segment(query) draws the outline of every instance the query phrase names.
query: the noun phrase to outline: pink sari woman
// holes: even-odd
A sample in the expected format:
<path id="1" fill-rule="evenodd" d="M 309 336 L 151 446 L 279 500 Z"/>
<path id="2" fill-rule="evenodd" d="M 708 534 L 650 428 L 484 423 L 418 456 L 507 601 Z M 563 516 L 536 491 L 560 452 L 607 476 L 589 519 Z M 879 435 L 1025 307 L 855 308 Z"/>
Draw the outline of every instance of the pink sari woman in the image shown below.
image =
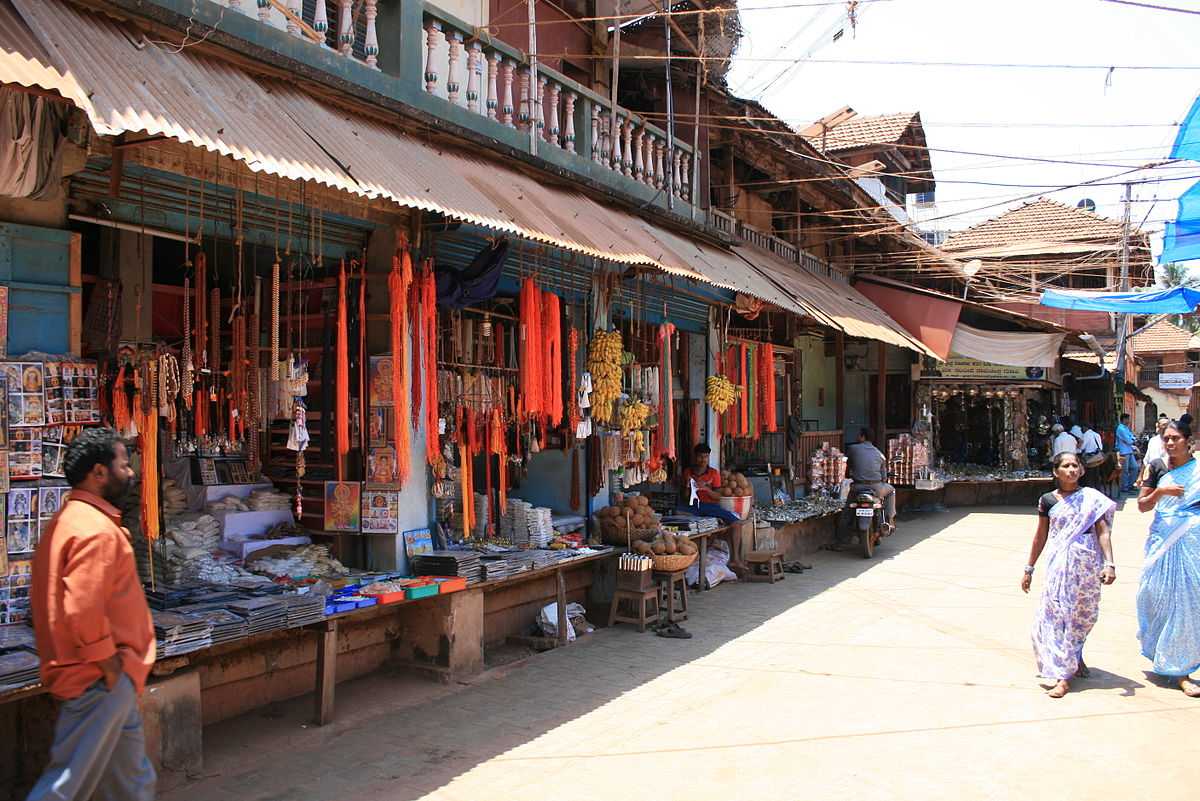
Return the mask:
<path id="1" fill-rule="evenodd" d="M 1101 586 L 1116 581 L 1111 546 L 1111 528 L 1115 503 L 1097 490 L 1078 486 L 1084 470 L 1078 455 L 1062 452 L 1053 461 L 1058 489 L 1039 499 L 1039 523 L 1021 585 L 1025 592 L 1029 592 L 1036 563 L 1044 551 L 1047 555 L 1046 576 L 1032 639 L 1040 675 L 1056 682 L 1047 694 L 1059 699 L 1069 692 L 1071 678 L 1088 676 L 1082 656 L 1084 644 L 1098 617 Z"/>

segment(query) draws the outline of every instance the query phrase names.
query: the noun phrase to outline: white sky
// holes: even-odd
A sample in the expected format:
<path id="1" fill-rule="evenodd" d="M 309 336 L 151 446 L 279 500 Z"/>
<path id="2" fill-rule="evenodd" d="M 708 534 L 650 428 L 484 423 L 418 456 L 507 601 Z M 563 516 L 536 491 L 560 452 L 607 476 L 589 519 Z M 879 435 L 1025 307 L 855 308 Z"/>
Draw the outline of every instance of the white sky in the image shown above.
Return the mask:
<path id="1" fill-rule="evenodd" d="M 920 110 L 930 147 L 1013 155 L 1099 162 L 1115 166 L 1060 165 L 931 152 L 940 214 L 957 214 L 940 225 L 963 228 L 1020 204 L 1017 197 L 1037 192 L 1073 205 L 1084 196 L 1096 201 L 1098 213 L 1120 219 L 1123 189 L 1120 185 L 1062 190 L 974 185 L 954 181 L 1063 185 L 1108 175 L 1167 156 L 1180 122 L 1200 89 L 1200 71 L 1115 71 L 1106 86 L 1106 70 L 1019 69 L 806 63 L 797 67 L 751 59 L 796 58 L 806 54 L 822 59 L 1081 64 L 1200 65 L 1200 16 L 1130 7 L 1096 0 L 887 0 L 859 5 L 857 33 L 828 44 L 830 29 L 845 12 L 845 5 L 817 8 L 777 8 L 814 0 L 740 0 L 745 34 L 728 81 L 735 94 L 757 99 L 797 129 L 846 104 L 862 115 Z M 1176 212 L 1174 200 L 1193 180 L 1170 180 L 1133 186 L 1133 221 L 1158 234 Z M 1135 179 L 1200 176 L 1199 164 L 1189 162 L 1131 176 Z M 1200 0 L 1153 0 L 1162 4 L 1200 10 Z M 764 94 L 762 86 L 783 73 Z M 1027 127 L 1031 123 L 1074 127 Z"/>

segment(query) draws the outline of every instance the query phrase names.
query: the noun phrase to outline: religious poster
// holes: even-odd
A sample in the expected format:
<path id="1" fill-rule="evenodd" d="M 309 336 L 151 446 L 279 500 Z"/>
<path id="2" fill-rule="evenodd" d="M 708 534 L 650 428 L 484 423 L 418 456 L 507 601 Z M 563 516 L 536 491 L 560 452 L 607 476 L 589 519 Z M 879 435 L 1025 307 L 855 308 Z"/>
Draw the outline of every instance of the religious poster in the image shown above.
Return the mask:
<path id="1" fill-rule="evenodd" d="M 9 491 L 7 498 L 6 530 L 7 538 L 7 551 L 10 555 L 31 553 L 36 547 L 39 530 L 39 490 L 35 488 L 16 488 Z"/>
<path id="2" fill-rule="evenodd" d="M 426 528 L 404 531 L 403 536 L 406 555 L 410 561 L 414 556 L 432 553 L 433 549 L 432 535 L 430 529 Z"/>
<path id="3" fill-rule="evenodd" d="M 61 362 L 47 362 L 43 364 L 45 421 L 47 425 L 62 425 L 65 421 L 63 383 Z"/>
<path id="4" fill-rule="evenodd" d="M 64 478 L 64 459 L 67 445 L 64 435 L 64 427 L 60 425 L 51 425 L 42 430 L 42 476 Z"/>
<path id="5" fill-rule="evenodd" d="M 43 466 L 42 443 L 42 430 L 38 428 L 12 428 L 10 432 L 10 448 L 8 454 L 9 478 L 13 480 L 26 480 L 40 478 Z"/>
<path id="6" fill-rule="evenodd" d="M 376 356 L 370 358 L 369 384 L 369 406 L 393 406 L 392 373 L 392 360 L 390 355 L 387 356 Z"/>
<path id="7" fill-rule="evenodd" d="M 6 357 L 8 352 L 8 339 L 7 335 L 8 329 L 9 307 L 9 287 L 5 286 L 0 286 L 0 357 Z"/>
<path id="8" fill-rule="evenodd" d="M 399 492 L 387 490 L 367 490 L 364 495 L 362 509 L 362 533 L 381 534 L 398 534 L 400 530 L 399 525 Z"/>
<path id="9" fill-rule="evenodd" d="M 41 362 L 5 362 L 0 365 L 0 370 L 7 379 L 8 420 L 10 428 L 27 427 L 39 427 L 46 424 L 43 366 Z"/>
<path id="10" fill-rule="evenodd" d="M 28 621 L 30 614 L 29 594 L 32 581 L 32 560 L 25 558 L 8 560 L 4 549 L 0 549 L 0 585 L 7 594 L 7 613 L 0 619 L 0 623 L 24 623 Z"/>
<path id="11" fill-rule="evenodd" d="M 369 410 L 368 417 L 369 427 L 368 431 L 369 439 L 369 446 L 376 447 L 388 444 L 391 438 L 391 419 L 394 411 L 389 407 L 372 406 Z"/>
<path id="12" fill-rule="evenodd" d="M 65 502 L 69 487 L 63 486 L 44 486 L 39 488 L 39 500 L 38 504 L 39 518 L 39 537 L 49 523 Z"/>
<path id="13" fill-rule="evenodd" d="M 200 483 L 204 486 L 213 486 L 218 484 L 219 480 L 215 460 L 208 458 L 198 458 L 198 465 Z"/>
<path id="14" fill-rule="evenodd" d="M 397 465 L 395 449 L 391 446 L 371 447 L 368 456 L 368 476 L 367 480 L 369 484 L 375 484 L 390 485 L 395 483 L 397 478 Z"/>
<path id="15" fill-rule="evenodd" d="M 353 482 L 326 481 L 324 499 L 324 527 L 325 531 L 360 532 L 361 492 L 361 484 Z"/>
<path id="16" fill-rule="evenodd" d="M 61 367 L 61 377 L 65 423 L 70 424 L 88 424 L 101 422 L 98 399 L 98 368 L 94 362 L 62 362 Z"/>

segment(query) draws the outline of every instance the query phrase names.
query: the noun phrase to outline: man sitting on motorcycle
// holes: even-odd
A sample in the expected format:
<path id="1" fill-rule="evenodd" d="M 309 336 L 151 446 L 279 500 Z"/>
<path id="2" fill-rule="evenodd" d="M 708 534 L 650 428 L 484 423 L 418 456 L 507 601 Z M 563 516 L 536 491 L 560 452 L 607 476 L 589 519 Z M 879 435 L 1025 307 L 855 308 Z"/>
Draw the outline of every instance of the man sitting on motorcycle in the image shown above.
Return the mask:
<path id="1" fill-rule="evenodd" d="M 896 506 L 895 490 L 893 486 L 885 482 L 887 469 L 885 456 L 872 442 L 873 437 L 870 428 L 861 428 L 857 442 L 848 448 L 848 473 L 854 485 L 867 486 L 874 490 L 884 504 L 886 523 L 885 534 L 890 533 L 895 529 Z"/>

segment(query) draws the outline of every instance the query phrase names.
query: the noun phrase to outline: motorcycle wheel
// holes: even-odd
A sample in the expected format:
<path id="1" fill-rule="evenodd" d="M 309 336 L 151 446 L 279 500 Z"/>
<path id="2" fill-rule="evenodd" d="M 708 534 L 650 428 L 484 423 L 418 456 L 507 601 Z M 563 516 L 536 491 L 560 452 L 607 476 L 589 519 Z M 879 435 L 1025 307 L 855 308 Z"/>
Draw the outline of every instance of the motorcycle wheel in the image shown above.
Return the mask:
<path id="1" fill-rule="evenodd" d="M 862 549 L 863 557 L 870 560 L 873 556 L 874 552 L 879 530 L 876 523 L 872 520 L 872 524 L 866 532 L 860 532 L 859 536 Z"/>

